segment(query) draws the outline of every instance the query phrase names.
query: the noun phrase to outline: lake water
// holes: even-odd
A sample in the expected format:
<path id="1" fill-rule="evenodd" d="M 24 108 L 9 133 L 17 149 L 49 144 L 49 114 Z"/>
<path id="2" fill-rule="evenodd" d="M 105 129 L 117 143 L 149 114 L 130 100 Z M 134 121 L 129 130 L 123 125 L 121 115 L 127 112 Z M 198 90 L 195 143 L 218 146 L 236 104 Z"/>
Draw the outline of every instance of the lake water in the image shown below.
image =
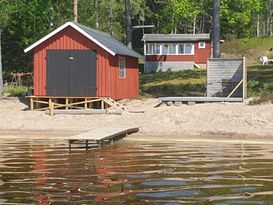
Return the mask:
<path id="1" fill-rule="evenodd" d="M 267 144 L 243 144 L 204 142 L 170 142 L 166 143 L 158 142 L 141 142 L 130 140 L 122 140 L 111 146 L 93 150 L 67 150 L 67 141 L 59 140 L 0 139 L 0 204 L 127 204 L 171 205 L 188 204 L 213 204 L 217 205 L 240 204 L 273 204 L 273 145 Z"/>

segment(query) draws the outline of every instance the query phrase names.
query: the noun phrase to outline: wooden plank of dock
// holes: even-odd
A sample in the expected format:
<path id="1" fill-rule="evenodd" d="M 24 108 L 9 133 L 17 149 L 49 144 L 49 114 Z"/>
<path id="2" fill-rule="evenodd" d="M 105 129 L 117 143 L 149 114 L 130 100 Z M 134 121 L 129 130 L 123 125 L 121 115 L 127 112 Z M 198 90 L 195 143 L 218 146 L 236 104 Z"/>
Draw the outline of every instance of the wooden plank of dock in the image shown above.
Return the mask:
<path id="1" fill-rule="evenodd" d="M 211 102 L 209 103 L 216 102 L 243 102 L 243 98 L 230 98 L 226 99 L 225 97 L 161 97 L 163 98 L 159 98 L 160 103 L 169 102 L 187 102 L 185 103 L 192 102 L 197 102 L 202 103 Z"/>
<path id="2" fill-rule="evenodd" d="M 98 147 L 102 145 L 103 145 L 104 142 L 111 142 L 117 139 L 119 139 L 128 135 L 129 134 L 134 133 L 139 131 L 139 127 L 109 127 L 103 128 L 105 127 L 101 128 L 97 128 L 81 134 L 69 137 L 68 136 L 69 147 L 71 150 L 73 142 L 74 143 L 85 144 L 85 148 L 88 149 L 90 144 L 97 145 Z"/>

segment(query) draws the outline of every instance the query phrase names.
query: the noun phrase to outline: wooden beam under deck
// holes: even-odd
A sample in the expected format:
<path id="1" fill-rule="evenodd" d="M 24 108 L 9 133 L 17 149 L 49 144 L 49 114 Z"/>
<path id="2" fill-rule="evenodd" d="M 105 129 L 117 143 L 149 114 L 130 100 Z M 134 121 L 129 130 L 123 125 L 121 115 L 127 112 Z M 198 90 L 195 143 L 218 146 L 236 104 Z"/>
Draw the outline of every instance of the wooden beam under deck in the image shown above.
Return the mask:
<path id="1" fill-rule="evenodd" d="M 111 107 L 115 108 L 116 109 L 120 109 L 121 111 L 125 110 L 125 108 L 117 102 L 108 97 L 87 97 L 55 96 L 27 96 L 30 100 L 30 109 L 33 110 L 40 111 L 49 110 L 50 116 L 54 115 L 54 111 L 55 109 L 59 109 L 61 108 L 66 110 L 71 109 L 89 110 L 95 107 L 99 109 L 106 109 L 106 110 Z"/>

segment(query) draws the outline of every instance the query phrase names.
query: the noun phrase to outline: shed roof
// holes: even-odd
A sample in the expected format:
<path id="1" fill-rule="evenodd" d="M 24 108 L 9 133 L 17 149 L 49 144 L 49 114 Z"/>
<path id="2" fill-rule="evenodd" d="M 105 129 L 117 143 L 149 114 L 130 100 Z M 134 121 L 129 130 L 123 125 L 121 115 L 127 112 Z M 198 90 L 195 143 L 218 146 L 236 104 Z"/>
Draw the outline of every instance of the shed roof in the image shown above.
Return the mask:
<path id="1" fill-rule="evenodd" d="M 206 40 L 210 40 L 210 34 L 144 34 L 142 41 L 157 42 L 178 42 L 180 41 L 185 42 Z"/>
<path id="2" fill-rule="evenodd" d="M 129 48 L 125 45 L 113 37 L 108 34 L 91 28 L 80 24 L 71 22 L 68 22 L 63 25 L 50 33 L 24 50 L 25 53 L 28 52 L 34 48 L 50 38 L 58 33 L 64 29 L 70 26 L 76 30 L 96 44 L 101 47 L 112 55 L 115 56 L 116 54 L 135 57 L 138 58 L 142 57 L 141 55 Z"/>

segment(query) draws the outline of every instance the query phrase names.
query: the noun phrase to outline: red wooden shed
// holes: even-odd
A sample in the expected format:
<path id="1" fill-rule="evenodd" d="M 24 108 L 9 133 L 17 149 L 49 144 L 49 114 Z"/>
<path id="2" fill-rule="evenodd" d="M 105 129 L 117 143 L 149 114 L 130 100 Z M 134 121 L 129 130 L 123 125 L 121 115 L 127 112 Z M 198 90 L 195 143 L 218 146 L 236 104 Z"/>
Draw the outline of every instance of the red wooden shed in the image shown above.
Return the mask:
<path id="1" fill-rule="evenodd" d="M 26 52 L 33 51 L 34 59 L 34 96 L 54 96 L 85 97 L 110 97 L 114 99 L 121 99 L 137 97 L 139 93 L 138 62 L 138 58 L 142 56 L 135 52 L 108 34 L 95 30 L 83 25 L 70 22 L 66 23 L 24 50 Z"/>

